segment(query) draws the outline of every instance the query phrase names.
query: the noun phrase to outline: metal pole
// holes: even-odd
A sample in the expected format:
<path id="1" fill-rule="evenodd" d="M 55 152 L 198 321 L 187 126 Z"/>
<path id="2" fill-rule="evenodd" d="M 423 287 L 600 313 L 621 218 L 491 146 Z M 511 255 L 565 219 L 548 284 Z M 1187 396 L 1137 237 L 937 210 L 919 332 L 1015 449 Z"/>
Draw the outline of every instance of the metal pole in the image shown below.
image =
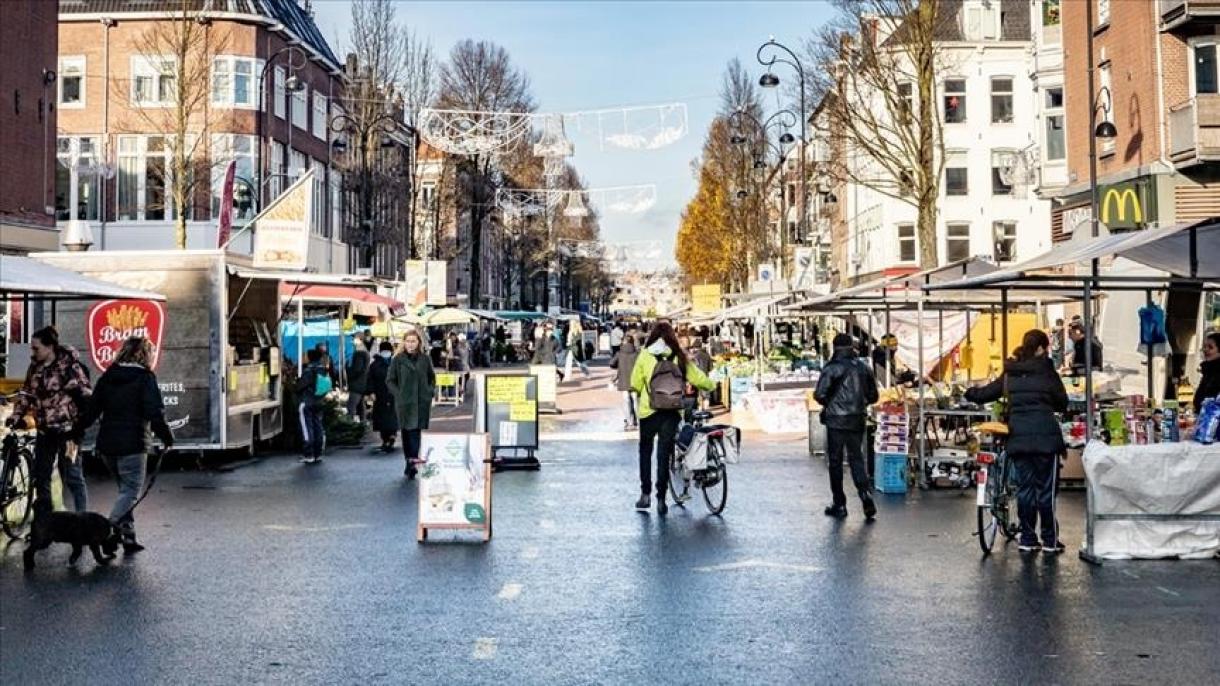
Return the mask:
<path id="1" fill-rule="evenodd" d="M 1009 313 L 1008 298 L 1008 288 L 1001 288 L 1001 352 L 1001 370 L 1003 366 L 1003 361 L 1009 349 L 1008 317 Z"/>
<path id="2" fill-rule="evenodd" d="M 890 351 L 888 345 L 888 339 L 883 348 L 883 356 L 885 368 L 886 387 L 892 387 L 892 367 L 890 357 Z M 885 309 L 885 333 L 882 335 L 887 338 L 892 334 L 891 312 L 888 302 Z"/>
<path id="3" fill-rule="evenodd" d="M 303 372 L 304 360 L 304 313 L 303 300 L 298 293 L 297 300 L 297 323 L 298 327 L 297 332 L 297 346 L 298 350 L 297 361 L 297 373 L 299 379 Z"/>
<path id="4" fill-rule="evenodd" d="M 1147 397 L 1148 407 L 1152 406 L 1154 391 L 1154 358 L 1152 345 L 1146 345 L 1147 383 Z M 1153 304 L 1152 290 L 1149 289 L 1145 291 L 1146 297 L 1146 306 L 1151 308 Z"/>
<path id="5" fill-rule="evenodd" d="M 1095 117 L 1097 105 L 1095 82 L 1094 34 L 1093 25 L 1093 1 L 1085 2 L 1086 11 L 1087 61 L 1088 65 L 1087 76 L 1087 82 L 1090 104 L 1090 117 L 1088 123 L 1089 154 L 1090 204 L 1090 218 L 1092 237 L 1097 238 L 1099 234 L 1097 167 L 1097 146 L 1095 124 Z M 1099 260 L 1094 258 L 1091 265 L 1091 273 L 1096 278 L 1099 273 Z"/>
<path id="6" fill-rule="evenodd" d="M 1092 343 L 1093 339 L 1091 306 L 1092 302 L 1092 282 L 1084 281 L 1083 315 L 1085 334 L 1085 393 L 1086 411 L 1085 450 L 1092 438 L 1094 418 L 1093 402 L 1092 367 Z M 1086 472 L 1086 548 L 1079 554 L 1082 560 L 1095 564 L 1101 564 L 1101 560 L 1094 552 L 1095 505 L 1094 501 L 1093 484 L 1088 480 Z"/>
<path id="7" fill-rule="evenodd" d="M 919 426 L 918 447 L 918 459 L 920 483 L 924 484 L 926 446 L 925 441 L 926 431 L 924 409 L 925 392 L 924 369 L 924 339 L 923 330 L 924 298 L 920 297 L 917 304 L 918 322 L 917 344 L 918 348 L 918 406 L 917 410 L 918 414 L 917 428 Z"/>

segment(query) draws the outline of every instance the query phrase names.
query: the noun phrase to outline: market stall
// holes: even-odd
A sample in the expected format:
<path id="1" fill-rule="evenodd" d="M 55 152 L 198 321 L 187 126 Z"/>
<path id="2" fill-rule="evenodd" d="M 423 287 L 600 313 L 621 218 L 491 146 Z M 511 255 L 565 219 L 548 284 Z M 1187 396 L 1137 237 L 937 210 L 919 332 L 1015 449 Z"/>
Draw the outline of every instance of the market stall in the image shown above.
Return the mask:
<path id="1" fill-rule="evenodd" d="M 1220 443 L 1216 443 L 1215 424 L 1206 411 L 1196 427 L 1189 408 L 1179 406 L 1173 387 L 1158 398 L 1155 357 L 1169 348 L 1170 341 L 1187 341 L 1186 350 L 1193 349 L 1205 323 L 1197 314 L 1202 294 L 1220 283 L 1216 260 L 1200 257 L 1220 254 L 1220 218 L 1122 234 L 1104 235 L 1065 243 L 1033 259 L 993 273 L 925 287 L 927 291 L 992 289 L 1004 294 L 1015 288 L 1031 287 L 1080 295 L 1082 306 L 1084 369 L 1081 420 L 1065 423 L 1065 433 L 1085 445 L 1082 461 L 1087 483 L 1086 534 L 1081 558 L 1099 564 L 1103 557 L 1158 557 L 1166 555 L 1209 555 L 1220 551 L 1220 500 L 1214 497 L 1220 465 Z M 1147 395 L 1106 398 L 1097 392 L 1097 372 L 1093 372 L 1094 296 L 1100 292 L 1131 292 L 1144 294 L 1146 312 L 1129 314 L 1133 325 L 1152 323 L 1139 329 L 1147 373 Z M 1194 296 L 1196 317 L 1174 318 L 1167 326 L 1156 296 L 1167 300 L 1185 294 Z M 1146 267 L 1142 274 L 1126 269 L 1102 273 L 1101 263 L 1122 258 Z M 1189 478 L 1174 478 L 1176 468 L 1193 463 Z"/>

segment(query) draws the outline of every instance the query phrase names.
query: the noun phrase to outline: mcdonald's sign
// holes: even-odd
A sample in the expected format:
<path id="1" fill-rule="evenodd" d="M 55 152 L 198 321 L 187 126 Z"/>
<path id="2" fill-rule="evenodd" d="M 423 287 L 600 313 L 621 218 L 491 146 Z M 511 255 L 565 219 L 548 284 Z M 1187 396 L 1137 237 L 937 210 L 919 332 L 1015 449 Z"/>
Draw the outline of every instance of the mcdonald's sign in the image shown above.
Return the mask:
<path id="1" fill-rule="evenodd" d="M 1150 192 L 1150 184 L 1144 179 L 1099 187 L 1099 198 L 1099 220 L 1110 229 L 1139 229 L 1156 220 L 1155 194 Z"/>

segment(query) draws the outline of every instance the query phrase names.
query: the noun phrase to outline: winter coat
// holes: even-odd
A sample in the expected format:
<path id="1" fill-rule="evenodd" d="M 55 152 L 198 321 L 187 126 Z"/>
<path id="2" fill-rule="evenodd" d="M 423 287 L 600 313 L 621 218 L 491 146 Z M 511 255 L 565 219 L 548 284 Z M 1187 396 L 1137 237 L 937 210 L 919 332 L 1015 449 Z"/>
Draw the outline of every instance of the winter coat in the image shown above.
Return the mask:
<path id="1" fill-rule="evenodd" d="M 536 344 L 536 348 L 530 364 L 539 365 L 558 365 L 558 343 L 554 337 L 544 335 L 537 340 Z"/>
<path id="2" fill-rule="evenodd" d="M 324 396 L 317 396 L 315 392 L 318 375 L 330 375 L 323 362 L 317 363 L 310 363 L 305 366 L 296 385 L 297 396 L 301 404 L 311 407 L 315 407 L 321 404 Z"/>
<path id="3" fill-rule="evenodd" d="M 1196 414 L 1201 411 L 1203 400 L 1220 396 L 1220 358 L 1209 361 L 1203 361 L 1200 367 L 1202 376 L 1195 392 L 1193 403 Z"/>
<path id="4" fill-rule="evenodd" d="M 397 418 L 401 430 L 417 430 L 429 428 L 430 414 L 435 386 L 435 373 L 429 357 L 421 352 L 413 355 L 401 351 L 391 360 L 386 379 L 386 383 L 394 398 Z"/>
<path id="5" fill-rule="evenodd" d="M 876 380 L 868 363 L 857 357 L 852 348 L 836 348 L 830 360 L 821 371 L 815 393 L 815 398 L 821 406 L 820 421 L 829 429 L 852 431 L 862 431 L 865 427 L 867 408 L 878 401 L 879 395 Z"/>
<path id="6" fill-rule="evenodd" d="M 173 445 L 173 435 L 165 419 L 163 399 L 154 373 L 141 364 L 113 364 L 98 380 L 88 406 L 79 423 L 78 431 L 82 432 L 100 418 L 100 426 L 96 441 L 96 450 L 103 455 L 114 457 L 148 453 L 151 448 L 151 434 L 155 434 L 167 448 Z"/>
<path id="7" fill-rule="evenodd" d="M 370 353 L 365 350 L 355 350 L 346 370 L 348 383 L 348 389 L 349 393 L 367 394 L 368 377 L 370 362 Z"/>
<path id="8" fill-rule="evenodd" d="M 672 351 L 662 343 L 655 344 L 651 347 L 640 351 L 631 373 L 631 390 L 635 391 L 639 397 L 637 411 L 637 416 L 642 420 L 654 414 L 650 401 L 650 387 L 652 375 L 657 365 L 658 357 L 671 357 Z M 697 388 L 710 392 L 717 386 L 696 366 L 688 361 L 685 372 L 685 381 Z"/>
<path id="9" fill-rule="evenodd" d="M 1009 409 L 1007 452 L 1012 456 L 1058 454 L 1065 452 L 1061 426 L 1054 413 L 1067 411 L 1068 397 L 1062 381 L 1049 358 L 1044 357 L 1017 361 L 1012 359 L 1006 363 L 1004 373 L 988 385 L 967 390 L 965 397 L 969 402 L 984 403 L 999 400 L 1004 396 L 1006 378 Z"/>
<path id="10" fill-rule="evenodd" d="M 382 432 L 395 432 L 399 431 L 394 397 L 387 384 L 387 375 L 392 361 L 378 355 L 370 365 L 368 375 L 367 393 L 374 397 L 372 412 L 372 423 L 375 430 Z"/>
<path id="11" fill-rule="evenodd" d="M 615 382 L 617 390 L 625 392 L 631 390 L 631 377 L 638 355 L 633 343 L 629 341 L 624 341 L 618 352 L 610 362 L 611 369 L 616 369 Z"/>
<path id="12" fill-rule="evenodd" d="M 23 388 L 24 394 L 19 395 L 11 416 L 18 419 L 33 410 L 38 431 L 65 433 L 72 431 L 92 391 L 89 375 L 75 350 L 68 346 L 61 346 L 56 349 L 54 358 L 45 363 L 35 363 L 29 368 Z"/>
<path id="13" fill-rule="evenodd" d="M 1083 375 L 1085 370 L 1085 357 L 1084 340 L 1077 342 L 1073 342 L 1073 353 L 1071 361 L 1071 370 L 1074 375 Z M 1100 370 L 1103 365 L 1103 347 L 1099 341 L 1094 340 L 1092 348 L 1092 358 L 1091 360 L 1093 369 Z"/>

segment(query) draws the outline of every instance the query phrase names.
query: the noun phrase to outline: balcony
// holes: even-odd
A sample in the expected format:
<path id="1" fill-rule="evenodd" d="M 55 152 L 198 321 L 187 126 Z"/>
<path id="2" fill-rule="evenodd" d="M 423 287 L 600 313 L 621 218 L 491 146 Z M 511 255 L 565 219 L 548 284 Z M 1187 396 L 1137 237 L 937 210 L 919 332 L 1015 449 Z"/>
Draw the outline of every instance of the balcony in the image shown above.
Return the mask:
<path id="1" fill-rule="evenodd" d="M 1169 154 L 1176 167 L 1182 168 L 1213 161 L 1220 161 L 1220 94 L 1207 94 L 1198 96 L 1170 109 L 1169 116 L 1170 139 Z"/>
<path id="2" fill-rule="evenodd" d="M 1169 31 L 1183 27 L 1196 20 L 1202 20 L 1213 21 L 1220 20 L 1220 0 L 1159 0 L 1160 15 L 1162 20 L 1162 30 Z"/>

